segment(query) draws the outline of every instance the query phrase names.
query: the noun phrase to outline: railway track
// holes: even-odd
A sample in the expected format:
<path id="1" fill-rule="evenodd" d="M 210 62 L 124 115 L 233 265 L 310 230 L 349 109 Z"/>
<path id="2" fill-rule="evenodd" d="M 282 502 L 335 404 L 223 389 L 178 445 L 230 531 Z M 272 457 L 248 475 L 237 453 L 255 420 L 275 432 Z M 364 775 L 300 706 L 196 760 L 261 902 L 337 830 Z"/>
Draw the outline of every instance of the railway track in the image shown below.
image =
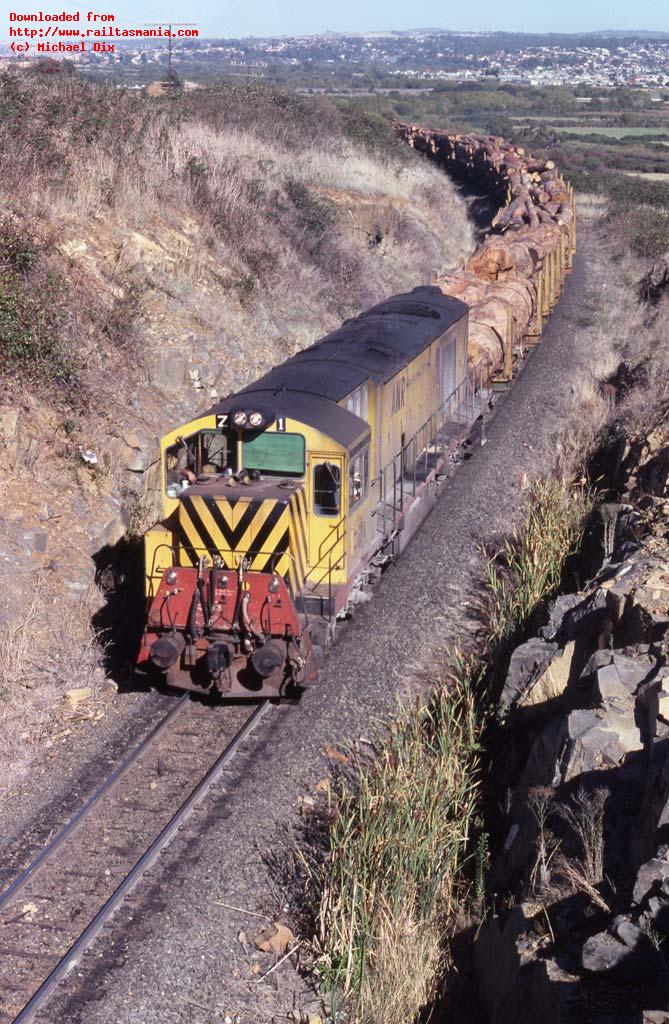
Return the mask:
<path id="1" fill-rule="evenodd" d="M 213 713 L 212 708 L 194 701 L 186 693 L 118 766 L 0 896 L 0 1024 L 25 1024 L 33 1020 L 118 908 L 163 851 L 224 770 L 267 709 L 267 700 L 252 709 L 228 706 Z"/>

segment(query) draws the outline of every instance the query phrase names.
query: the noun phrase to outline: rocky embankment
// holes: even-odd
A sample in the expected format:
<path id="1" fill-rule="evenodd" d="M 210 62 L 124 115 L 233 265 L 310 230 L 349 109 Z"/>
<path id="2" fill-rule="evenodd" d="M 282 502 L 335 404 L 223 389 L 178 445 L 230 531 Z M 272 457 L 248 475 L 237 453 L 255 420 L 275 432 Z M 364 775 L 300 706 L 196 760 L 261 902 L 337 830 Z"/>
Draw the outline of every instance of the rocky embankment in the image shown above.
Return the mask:
<path id="1" fill-rule="evenodd" d="M 490 902 L 494 909 L 479 932 L 474 953 L 479 998 L 491 1023 L 506 1024 L 522 1020 L 563 1021 L 667 1021 L 669 1008 L 669 670 L 666 634 L 669 628 L 669 540 L 667 533 L 669 444 L 666 426 L 632 448 L 621 464 L 628 477 L 625 490 L 600 508 L 605 560 L 594 578 L 576 592 L 558 596 L 542 629 L 513 652 L 498 706 L 496 793 L 498 841 L 490 872 Z"/>

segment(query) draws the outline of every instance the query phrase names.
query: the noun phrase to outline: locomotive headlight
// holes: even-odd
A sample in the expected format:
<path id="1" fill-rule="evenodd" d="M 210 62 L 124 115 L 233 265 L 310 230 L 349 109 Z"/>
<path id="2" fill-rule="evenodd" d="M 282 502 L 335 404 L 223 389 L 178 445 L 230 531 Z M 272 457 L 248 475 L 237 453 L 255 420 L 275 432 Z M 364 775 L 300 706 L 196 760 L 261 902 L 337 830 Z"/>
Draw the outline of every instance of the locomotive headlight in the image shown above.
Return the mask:
<path id="1" fill-rule="evenodd" d="M 261 412 L 257 411 L 251 411 L 248 416 L 248 420 L 249 424 L 253 427 L 260 427 L 263 423 L 263 416 Z"/>
<path id="2" fill-rule="evenodd" d="M 269 583 L 268 587 L 269 593 L 276 593 L 280 591 L 280 586 L 279 579 L 274 575 Z"/>
<path id="3" fill-rule="evenodd" d="M 246 412 L 242 410 L 238 410 L 233 414 L 232 421 L 234 426 L 239 427 L 243 427 L 247 422 L 247 416 Z"/>
<path id="4" fill-rule="evenodd" d="M 178 578 L 178 573 L 172 567 L 165 575 L 165 579 L 168 585 L 173 585 L 177 582 Z"/>

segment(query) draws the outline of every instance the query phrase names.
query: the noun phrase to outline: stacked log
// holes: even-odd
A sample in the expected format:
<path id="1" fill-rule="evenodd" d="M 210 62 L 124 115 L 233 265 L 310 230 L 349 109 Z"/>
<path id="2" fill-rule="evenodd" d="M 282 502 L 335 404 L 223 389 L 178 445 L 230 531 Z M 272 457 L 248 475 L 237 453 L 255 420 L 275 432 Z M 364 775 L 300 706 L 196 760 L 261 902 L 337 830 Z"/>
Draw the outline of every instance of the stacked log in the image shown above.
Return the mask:
<path id="1" fill-rule="evenodd" d="M 496 197 L 501 205 L 493 220 L 491 234 L 468 261 L 464 271 L 440 275 L 435 282 L 445 292 L 459 297 L 469 305 L 470 338 L 469 359 L 473 364 L 487 358 L 493 365 L 497 380 L 510 378 L 514 347 L 536 341 L 541 333 L 544 317 L 548 315 L 559 297 L 565 274 L 571 269 L 576 240 L 575 231 L 576 222 L 573 189 L 561 178 L 552 160 L 537 160 L 501 138 L 488 135 L 448 133 L 395 122 L 395 131 L 416 150 L 439 162 L 453 177 L 470 181 Z"/>

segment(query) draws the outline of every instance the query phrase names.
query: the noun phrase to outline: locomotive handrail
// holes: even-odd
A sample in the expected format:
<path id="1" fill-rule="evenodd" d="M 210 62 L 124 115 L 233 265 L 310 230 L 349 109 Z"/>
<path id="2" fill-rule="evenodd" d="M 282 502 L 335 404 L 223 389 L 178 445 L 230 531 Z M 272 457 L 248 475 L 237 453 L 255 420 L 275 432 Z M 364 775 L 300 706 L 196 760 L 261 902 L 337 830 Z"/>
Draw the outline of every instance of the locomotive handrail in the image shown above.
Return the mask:
<path id="1" fill-rule="evenodd" d="M 255 549 L 251 546 L 246 552 L 237 552 L 227 548 L 215 548 L 215 554 L 228 554 L 237 559 L 233 565 L 220 567 L 229 570 L 238 569 L 241 559 L 251 557 L 255 558 L 265 556 L 278 561 L 285 556 L 295 565 L 295 558 L 288 549 L 279 552 L 260 549 Z M 156 546 L 156 554 L 161 548 L 169 550 L 176 559 L 182 549 L 170 544 L 164 543 Z M 189 544 L 186 550 L 211 556 L 213 549 Z M 177 566 L 177 568 L 197 568 L 197 564 L 189 566 Z"/>
<path id="2" fill-rule="evenodd" d="M 258 557 L 272 559 L 268 572 L 276 572 L 276 563 L 285 557 L 289 559 L 293 571 L 288 573 L 288 585 L 291 592 L 293 588 L 291 580 L 298 581 L 300 578 L 295 557 L 288 549 L 280 552 L 263 550 L 254 551 L 251 547 L 250 551 L 254 559 Z M 156 567 L 156 555 L 160 549 L 169 549 L 172 557 L 172 566 L 176 564 L 178 568 L 184 568 L 197 569 L 197 565 L 185 566 L 178 566 L 179 551 L 183 550 L 170 544 L 164 543 L 156 546 L 150 579 L 154 578 L 157 574 Z M 232 564 L 221 567 L 229 571 L 236 571 L 239 567 L 241 559 L 248 557 L 249 552 L 234 552 L 228 549 L 223 549 L 223 554 L 228 554 L 237 559 Z M 188 550 L 194 553 L 211 556 L 212 552 L 210 548 L 189 545 Z M 294 598 L 298 595 L 293 593 Z M 218 554 L 220 549 L 216 549 Z"/>
<path id="3" fill-rule="evenodd" d="M 319 560 L 306 572 L 304 580 L 304 585 L 313 592 L 320 585 L 327 576 L 331 584 L 331 575 L 333 571 L 340 567 L 340 563 L 344 557 L 345 549 L 333 565 L 332 562 L 332 553 L 337 545 L 345 540 L 346 515 L 342 515 L 342 517 L 334 530 L 335 536 L 330 546 L 324 551 L 322 551 L 323 546 L 332 535 L 332 532 L 321 544 L 319 548 Z M 308 583 L 309 579 L 319 568 L 326 558 L 328 558 L 328 563 L 324 568 L 323 572 L 320 578 L 309 585 Z"/>
<path id="4" fill-rule="evenodd" d="M 447 397 L 440 406 L 417 430 L 395 456 L 382 468 L 372 484 L 379 483 L 379 495 L 378 506 L 371 515 L 380 516 L 385 531 L 386 519 L 394 526 L 403 511 L 404 504 L 407 455 L 412 450 L 411 497 L 416 496 L 416 468 L 420 459 L 424 455 L 424 473 L 426 481 L 428 474 L 429 447 L 440 440 L 444 447 L 446 428 L 453 415 L 456 423 L 455 441 L 461 439 L 475 418 L 475 398 L 483 387 L 485 379 L 489 381 L 493 361 L 486 355 L 473 366 L 468 367 L 465 378 Z M 390 474 L 391 468 L 393 477 L 392 490 L 385 486 L 386 474 Z M 464 423 L 461 429 L 460 419 L 463 402 L 462 395 L 464 395 Z M 386 515 L 386 507 L 392 503 L 392 517 Z M 418 438 L 424 434 L 424 442 L 418 450 Z M 387 499 L 387 494 L 393 494 L 391 503 Z"/>
<path id="5" fill-rule="evenodd" d="M 318 553 L 319 557 L 313 568 L 316 568 L 327 554 L 331 552 L 336 545 L 345 536 L 346 515 L 342 513 L 342 516 L 338 523 L 332 529 L 326 538 L 320 544 Z M 332 538 L 333 532 L 335 535 L 330 546 L 323 552 L 323 546 Z M 340 536 L 340 527 L 342 531 Z"/>

